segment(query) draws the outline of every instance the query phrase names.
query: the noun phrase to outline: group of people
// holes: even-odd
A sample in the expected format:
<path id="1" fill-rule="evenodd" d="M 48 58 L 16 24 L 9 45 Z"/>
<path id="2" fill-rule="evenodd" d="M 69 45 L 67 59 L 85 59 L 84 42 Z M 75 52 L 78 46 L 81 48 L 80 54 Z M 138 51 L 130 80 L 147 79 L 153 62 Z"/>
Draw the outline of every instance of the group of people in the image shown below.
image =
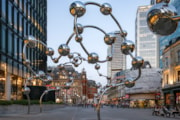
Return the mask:
<path id="1" fill-rule="evenodd" d="M 175 108 L 170 110 L 165 106 L 157 106 L 157 104 L 154 108 L 152 115 L 157 115 L 170 117 L 172 114 L 175 118 L 175 114 L 179 114 L 180 116 L 180 111 L 178 107 L 177 106 L 173 107 Z"/>

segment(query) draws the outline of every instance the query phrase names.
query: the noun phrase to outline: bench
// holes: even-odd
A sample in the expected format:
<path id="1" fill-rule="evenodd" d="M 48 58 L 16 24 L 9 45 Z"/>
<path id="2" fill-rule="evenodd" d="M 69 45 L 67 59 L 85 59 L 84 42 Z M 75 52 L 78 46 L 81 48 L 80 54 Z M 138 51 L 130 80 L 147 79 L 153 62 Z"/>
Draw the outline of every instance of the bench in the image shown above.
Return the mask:
<path id="1" fill-rule="evenodd" d="M 172 114 L 175 118 L 175 114 L 180 114 L 180 112 L 178 111 L 172 111 Z"/>

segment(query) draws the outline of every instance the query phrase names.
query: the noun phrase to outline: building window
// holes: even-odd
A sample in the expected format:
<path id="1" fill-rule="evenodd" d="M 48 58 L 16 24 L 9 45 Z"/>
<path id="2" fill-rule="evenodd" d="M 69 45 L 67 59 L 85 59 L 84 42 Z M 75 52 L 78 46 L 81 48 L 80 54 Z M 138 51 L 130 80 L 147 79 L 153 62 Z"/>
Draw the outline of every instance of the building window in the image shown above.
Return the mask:
<path id="1" fill-rule="evenodd" d="M 177 61 L 179 65 L 180 61 L 180 50 L 177 51 L 177 55 L 178 61 Z"/>
<path id="2" fill-rule="evenodd" d="M 0 40 L 1 44 L 1 50 L 4 52 L 6 52 L 6 27 L 2 25 L 1 30 L 1 42 Z"/>
<path id="3" fill-rule="evenodd" d="M 165 57 L 165 67 L 168 67 L 168 57 Z"/>
<path id="4" fill-rule="evenodd" d="M 176 104 L 180 104 L 180 92 L 179 92 L 177 93 L 176 94 Z"/>
<path id="5" fill-rule="evenodd" d="M 23 22 L 23 28 L 24 36 L 28 35 L 27 34 L 27 30 L 26 27 L 27 29 L 26 23 L 26 19 L 24 19 Z"/>
<path id="6" fill-rule="evenodd" d="M 28 1 L 24 0 L 23 3 L 22 8 L 23 6 L 23 12 L 26 16 L 26 2 Z"/>
<path id="7" fill-rule="evenodd" d="M 23 20 L 21 19 L 23 19 L 21 14 L 19 14 L 19 32 L 21 36 L 22 34 L 22 28 L 23 30 L 22 26 L 23 22 L 22 24 Z"/>
<path id="8" fill-rule="evenodd" d="M 24 53 L 22 52 L 23 40 L 19 39 L 19 43 L 18 46 L 19 44 L 18 50 L 19 48 L 19 54 Z M 20 63 L 22 60 L 23 59 L 19 59 Z"/>
<path id="9" fill-rule="evenodd" d="M 17 23 L 18 17 L 18 13 L 16 8 L 14 8 L 14 28 L 17 32 Z"/>
<path id="10" fill-rule="evenodd" d="M 12 51 L 13 43 L 13 38 L 12 40 L 13 36 L 12 38 L 12 32 L 10 31 L 8 31 L 8 44 L 7 42 L 8 46 L 8 54 L 11 55 L 12 55 L 13 49 Z"/>
<path id="11" fill-rule="evenodd" d="M 178 82 L 180 82 L 180 71 L 177 72 L 177 78 L 178 76 L 177 81 Z"/>
<path id="12" fill-rule="evenodd" d="M 166 78 L 166 84 L 169 84 L 169 81 L 168 83 L 169 79 L 169 75 L 167 73 Z"/>
<path id="13" fill-rule="evenodd" d="M 5 76 L 2 76 L 0 79 L 0 99 L 4 99 L 5 97 Z M 0 71 L 0 72 L 4 72 L 2 71 Z"/>
<path id="14" fill-rule="evenodd" d="M 1 6 L 2 6 L 1 10 L 2 14 L 1 12 L 2 15 L 2 18 L 6 19 L 6 0 L 1 0 Z"/>
<path id="15" fill-rule="evenodd" d="M 14 51 L 13 49 L 14 55 L 15 60 L 19 54 L 17 53 L 18 49 L 17 51 L 18 47 L 18 40 L 16 35 L 14 35 L 14 41 L 13 39 L 14 43 L 13 47 L 14 45 Z"/>
<path id="16" fill-rule="evenodd" d="M 12 25 L 12 5 L 9 1 L 8 8 L 8 21 L 9 25 Z"/>
<path id="17" fill-rule="evenodd" d="M 19 8 L 22 9 L 22 0 L 19 0 Z"/>

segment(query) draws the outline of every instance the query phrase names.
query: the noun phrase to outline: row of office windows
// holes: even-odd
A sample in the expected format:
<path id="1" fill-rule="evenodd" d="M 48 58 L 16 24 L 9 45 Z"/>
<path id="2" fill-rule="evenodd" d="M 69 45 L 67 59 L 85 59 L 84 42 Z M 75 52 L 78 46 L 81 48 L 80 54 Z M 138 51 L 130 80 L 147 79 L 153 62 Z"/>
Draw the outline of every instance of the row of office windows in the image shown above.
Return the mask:
<path id="1" fill-rule="evenodd" d="M 28 18 L 33 18 L 38 17 L 38 19 L 42 19 L 43 21 L 47 22 L 46 20 L 47 14 L 46 16 L 47 8 L 47 1 L 45 0 L 0 0 L 1 2 L 0 1 L 1 5 L 0 3 L 2 10 L 2 14 L 5 15 L 6 15 L 6 9 L 12 9 L 9 7 L 13 7 L 12 6 L 18 10 L 22 15 Z"/>
<path id="2" fill-rule="evenodd" d="M 18 62 L 22 62 L 23 44 L 23 39 L 19 38 L 15 33 L 11 32 L 11 30 L 7 29 L 5 25 L 0 25 L 0 32 L 1 30 L 0 37 L 1 41 L 0 42 L 0 51 L 4 53 L 9 56 L 13 57 L 14 60 L 15 58 Z M 39 48 L 33 49 L 27 49 L 26 53 L 28 58 L 29 58 L 30 61 L 37 60 L 39 60 L 41 52 L 42 54 L 41 56 L 42 58 L 43 54 L 42 52 L 46 50 L 45 49 L 44 47 L 41 49 L 37 49 Z"/>
<path id="3" fill-rule="evenodd" d="M 47 27 L 46 29 L 47 23 L 47 16 L 45 14 L 44 16 L 43 18 L 37 14 L 36 15 L 35 9 L 27 9 L 27 12 L 29 12 L 26 17 L 19 9 L 18 9 L 14 3 L 9 0 L 10 1 L 2 0 L 1 0 L 0 5 L 1 7 L 0 12 L 0 16 L 3 22 L 9 25 L 8 26 L 21 36 L 24 36 L 30 34 L 36 37 L 37 38 L 42 40 L 43 38 L 44 37 L 41 37 L 46 35 Z M 46 9 L 44 12 L 43 10 L 43 14 L 47 13 Z M 29 5 L 28 3 L 27 5 Z"/>

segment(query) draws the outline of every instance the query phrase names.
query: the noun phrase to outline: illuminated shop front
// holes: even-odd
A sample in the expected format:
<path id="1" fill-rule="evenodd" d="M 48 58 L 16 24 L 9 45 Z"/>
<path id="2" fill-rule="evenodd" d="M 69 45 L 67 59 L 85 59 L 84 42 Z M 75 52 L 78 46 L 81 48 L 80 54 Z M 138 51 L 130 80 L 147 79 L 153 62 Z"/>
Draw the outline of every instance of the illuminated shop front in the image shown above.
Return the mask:
<path id="1" fill-rule="evenodd" d="M 1 62 L 0 77 L 0 100 L 15 100 L 22 99 L 22 92 L 23 80 L 24 82 L 22 75 L 22 71 L 18 70 L 18 72 L 14 72 L 12 71 L 17 71 L 17 69 L 15 68 L 10 67 L 6 64 L 4 63 L 2 64 Z M 20 75 L 21 73 L 21 77 Z"/>

